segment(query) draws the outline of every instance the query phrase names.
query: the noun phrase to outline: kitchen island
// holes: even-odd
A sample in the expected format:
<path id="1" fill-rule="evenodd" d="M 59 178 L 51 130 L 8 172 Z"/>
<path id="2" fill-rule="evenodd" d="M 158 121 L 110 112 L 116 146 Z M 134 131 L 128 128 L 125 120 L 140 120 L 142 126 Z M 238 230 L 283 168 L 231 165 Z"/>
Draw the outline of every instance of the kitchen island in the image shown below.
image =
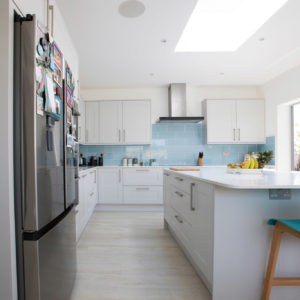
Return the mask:
<path id="1" fill-rule="evenodd" d="M 213 300 L 260 300 L 272 237 L 273 227 L 266 225 L 269 218 L 277 218 L 300 219 L 300 175 L 296 173 L 280 173 L 273 171 L 265 171 L 260 175 L 226 174 L 226 168 L 201 168 L 201 171 L 176 172 L 169 169 L 164 169 L 164 210 L 165 224 L 178 242 L 200 276 L 212 294 Z M 276 276 L 282 276 L 300 277 L 300 241 L 292 236 L 284 235 L 280 252 Z M 273 287 L 271 296 L 271 300 L 291 300 L 300 299 L 300 287 Z"/>

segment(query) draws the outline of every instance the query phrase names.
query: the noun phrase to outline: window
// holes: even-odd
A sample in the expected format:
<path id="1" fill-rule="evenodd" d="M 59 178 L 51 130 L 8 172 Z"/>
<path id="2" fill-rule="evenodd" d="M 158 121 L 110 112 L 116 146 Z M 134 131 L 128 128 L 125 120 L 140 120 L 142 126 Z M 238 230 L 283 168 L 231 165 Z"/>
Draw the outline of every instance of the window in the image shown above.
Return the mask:
<path id="1" fill-rule="evenodd" d="M 296 171 L 300 171 L 300 102 L 296 104 L 292 105 L 292 169 Z"/>

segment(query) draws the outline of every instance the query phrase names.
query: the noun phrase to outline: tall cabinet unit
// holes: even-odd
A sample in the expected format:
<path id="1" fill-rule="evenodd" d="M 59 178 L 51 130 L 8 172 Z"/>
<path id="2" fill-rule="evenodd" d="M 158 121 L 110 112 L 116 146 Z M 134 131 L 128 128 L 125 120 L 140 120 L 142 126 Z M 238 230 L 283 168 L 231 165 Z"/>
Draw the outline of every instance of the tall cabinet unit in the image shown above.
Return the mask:
<path id="1" fill-rule="evenodd" d="M 265 105 L 264 100 L 206 100 L 204 103 L 204 108 L 205 120 L 203 126 L 204 133 L 203 131 L 204 140 L 209 144 L 261 144 L 265 143 L 265 111 L 264 109 Z"/>
<path id="2" fill-rule="evenodd" d="M 131 101 L 90 101 L 86 102 L 85 113 L 85 143 L 88 144 L 116 145 L 121 144 L 151 144 L 152 136 L 151 111 L 151 100 L 133 100 Z"/>

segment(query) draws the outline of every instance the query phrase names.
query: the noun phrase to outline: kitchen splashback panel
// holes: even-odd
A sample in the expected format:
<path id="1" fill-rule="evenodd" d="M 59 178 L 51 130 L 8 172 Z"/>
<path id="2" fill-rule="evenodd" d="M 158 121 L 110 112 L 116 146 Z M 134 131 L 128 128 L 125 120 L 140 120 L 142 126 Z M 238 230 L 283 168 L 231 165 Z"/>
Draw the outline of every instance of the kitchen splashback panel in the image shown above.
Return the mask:
<path id="1" fill-rule="evenodd" d="M 199 152 L 204 152 L 203 165 L 225 165 L 228 163 L 242 162 L 245 153 L 269 150 L 275 151 L 275 137 L 267 137 L 265 145 L 237 145 L 233 144 L 227 145 L 212 145 L 202 144 L 202 124 L 152 124 L 152 145 L 110 145 L 106 146 L 100 145 L 80 145 L 80 152 L 84 157 L 99 156 L 103 151 L 107 154 L 104 158 L 104 165 L 121 165 L 123 157 L 136 157 L 140 161 L 148 162 L 150 158 L 156 158 L 158 165 L 183 165 L 196 165 Z M 275 164 L 273 160 L 270 164 Z"/>

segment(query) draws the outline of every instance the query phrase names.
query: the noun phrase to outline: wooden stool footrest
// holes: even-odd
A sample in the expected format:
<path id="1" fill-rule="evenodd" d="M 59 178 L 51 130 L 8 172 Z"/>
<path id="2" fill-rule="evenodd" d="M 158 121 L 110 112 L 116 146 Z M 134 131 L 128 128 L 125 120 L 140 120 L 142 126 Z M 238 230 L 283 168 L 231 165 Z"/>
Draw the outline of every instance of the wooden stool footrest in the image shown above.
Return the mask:
<path id="1" fill-rule="evenodd" d="M 300 278 L 274 278 L 272 281 L 272 285 L 275 286 L 300 286 Z"/>

